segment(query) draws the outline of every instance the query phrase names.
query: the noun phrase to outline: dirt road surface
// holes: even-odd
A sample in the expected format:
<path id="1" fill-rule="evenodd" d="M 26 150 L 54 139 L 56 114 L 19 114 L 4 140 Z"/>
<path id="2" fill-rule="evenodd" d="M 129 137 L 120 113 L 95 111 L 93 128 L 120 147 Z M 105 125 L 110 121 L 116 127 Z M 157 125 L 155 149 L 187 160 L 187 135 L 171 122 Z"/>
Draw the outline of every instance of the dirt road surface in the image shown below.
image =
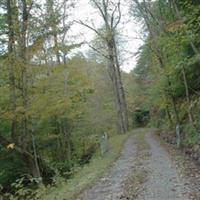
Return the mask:
<path id="1" fill-rule="evenodd" d="M 172 161 L 169 155 L 165 149 L 158 140 L 154 138 L 152 131 L 146 131 L 144 139 L 149 147 L 148 150 L 148 158 L 140 161 L 142 166 L 147 172 L 147 177 L 145 182 L 140 186 L 141 188 L 140 193 L 132 198 L 128 197 L 128 199 L 124 194 L 124 182 L 132 171 L 134 167 L 137 169 L 136 165 L 137 155 L 137 150 L 140 149 L 138 145 L 140 145 L 137 140 L 135 134 L 131 135 L 125 144 L 121 153 L 119 157 L 112 166 L 105 176 L 100 179 L 93 187 L 83 192 L 76 200 L 118 200 L 122 199 L 153 200 L 189 200 L 189 198 L 184 196 L 186 192 L 183 179 L 180 179 L 176 167 Z M 140 134 L 139 130 L 136 134 Z"/>

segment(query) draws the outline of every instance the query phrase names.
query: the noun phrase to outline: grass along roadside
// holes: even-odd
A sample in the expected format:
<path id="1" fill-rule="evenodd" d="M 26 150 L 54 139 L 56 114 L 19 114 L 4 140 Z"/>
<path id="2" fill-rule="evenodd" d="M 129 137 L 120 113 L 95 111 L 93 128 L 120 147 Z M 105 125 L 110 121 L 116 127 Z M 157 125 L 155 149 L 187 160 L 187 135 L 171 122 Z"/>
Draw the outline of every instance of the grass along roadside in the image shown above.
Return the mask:
<path id="1" fill-rule="evenodd" d="M 72 200 L 85 189 L 88 188 L 94 184 L 108 169 L 111 165 L 118 157 L 122 148 L 124 143 L 130 134 L 131 133 L 127 134 L 121 135 L 116 135 L 110 138 L 109 142 L 110 150 L 108 154 L 104 157 L 102 158 L 99 153 L 94 156 L 90 163 L 81 168 L 80 169 L 74 176 L 74 177 L 68 180 L 67 182 L 63 182 L 57 185 L 57 187 L 47 189 L 45 196 L 44 194 L 41 199 L 44 200 Z"/>

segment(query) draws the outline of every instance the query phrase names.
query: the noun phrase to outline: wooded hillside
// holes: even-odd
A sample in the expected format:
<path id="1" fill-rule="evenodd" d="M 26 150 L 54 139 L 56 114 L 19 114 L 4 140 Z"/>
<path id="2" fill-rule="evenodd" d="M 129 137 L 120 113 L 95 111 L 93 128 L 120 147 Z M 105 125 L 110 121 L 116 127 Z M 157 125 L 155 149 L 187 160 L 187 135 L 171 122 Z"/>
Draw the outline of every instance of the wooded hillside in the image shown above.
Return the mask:
<path id="1" fill-rule="evenodd" d="M 151 3 L 147 2 L 140 3 L 136 0 L 132 3 L 132 14 L 139 20 L 143 21 L 144 28 L 148 33 L 145 43 L 140 49 L 138 57 L 138 62 L 136 68 L 131 72 L 132 76 L 132 88 L 129 81 L 130 97 L 133 106 L 137 112 L 137 108 L 144 111 L 149 111 L 150 115 L 150 122 L 152 126 L 163 128 L 163 137 L 172 143 L 176 143 L 181 147 L 195 159 L 199 161 L 200 149 L 199 145 L 200 131 L 199 105 L 200 103 L 199 95 L 200 87 L 200 56 L 199 52 L 200 48 L 200 28 L 199 23 L 200 3 L 197 1 L 173 1 L 164 1 L 162 0 Z"/>
<path id="2" fill-rule="evenodd" d="M 101 27 L 96 28 L 95 21 L 91 22 L 73 19 L 73 13 L 76 12 L 78 1 L 74 0 L 47 0 L 43 1 L 31 0 L 1 0 L 0 5 L 0 195 L 4 195 L 6 199 L 37 199 L 37 188 L 54 186 L 57 177 L 67 180 L 73 178 L 74 174 L 90 161 L 93 156 L 99 153 L 100 145 L 100 139 L 105 132 L 109 139 L 118 134 L 125 134 L 132 128 L 140 126 L 156 127 L 162 129 L 164 138 L 180 147 L 194 159 L 200 162 L 200 40 L 200 0 L 158 0 L 154 1 L 146 0 L 141 1 L 137 0 L 114 1 L 110 0 L 93 0 L 89 1 L 101 22 Z M 128 8 L 130 21 L 135 20 L 142 26 L 140 36 L 143 40 L 143 44 L 137 52 L 137 63 L 129 74 L 121 70 L 123 63 L 121 48 L 125 45 L 121 40 L 121 31 L 119 26 L 124 16 L 123 11 L 124 6 Z M 83 54 L 80 49 L 86 43 L 77 39 L 82 36 L 72 37 L 70 32 L 72 27 L 77 24 L 93 32 L 94 36 L 89 45 L 90 49 Z"/>

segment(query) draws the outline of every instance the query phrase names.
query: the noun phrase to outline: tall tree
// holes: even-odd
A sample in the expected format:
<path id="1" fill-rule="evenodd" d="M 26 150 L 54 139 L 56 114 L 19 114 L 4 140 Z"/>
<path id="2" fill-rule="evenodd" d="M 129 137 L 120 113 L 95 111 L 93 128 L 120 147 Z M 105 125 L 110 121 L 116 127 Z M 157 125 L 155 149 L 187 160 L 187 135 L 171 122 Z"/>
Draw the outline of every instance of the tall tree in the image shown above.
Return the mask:
<path id="1" fill-rule="evenodd" d="M 117 46 L 117 28 L 120 22 L 121 18 L 121 3 L 120 1 L 116 2 L 114 2 L 110 0 L 101 0 L 103 1 L 92 0 L 92 3 L 94 6 L 98 11 L 104 23 L 103 28 L 99 29 L 96 29 L 96 28 L 81 21 L 79 23 L 87 27 L 95 32 L 101 39 L 105 44 L 107 51 L 106 55 L 103 56 L 107 59 L 108 67 L 108 72 L 110 77 L 112 81 L 113 89 L 115 97 L 115 101 L 117 109 L 118 117 L 118 131 L 124 133 L 128 131 L 129 124 L 128 119 L 128 113 L 124 90 L 122 81 L 121 74 L 119 59 L 119 54 Z"/>

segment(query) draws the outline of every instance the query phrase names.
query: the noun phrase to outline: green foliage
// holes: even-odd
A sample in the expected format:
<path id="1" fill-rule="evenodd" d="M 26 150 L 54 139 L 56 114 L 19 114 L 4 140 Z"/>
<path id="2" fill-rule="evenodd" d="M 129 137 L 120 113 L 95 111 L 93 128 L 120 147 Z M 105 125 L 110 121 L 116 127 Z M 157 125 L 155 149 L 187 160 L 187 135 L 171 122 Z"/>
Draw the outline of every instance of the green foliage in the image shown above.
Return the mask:
<path id="1" fill-rule="evenodd" d="M 72 18 L 76 1 L 72 0 L 66 1 L 53 0 L 49 1 L 9 1 L 2 0 L 0 4 L 0 118 L 0 184 L 3 194 L 7 194 L 7 199 L 38 199 L 48 187 L 58 185 L 73 177 L 79 167 L 90 163 L 99 148 L 99 143 L 98 139 L 103 132 L 107 132 L 110 138 L 116 131 L 116 112 L 110 78 L 108 75 L 104 60 L 100 62 L 93 56 L 86 58 L 78 53 L 71 53 L 75 48 L 80 48 L 83 43 L 78 41 L 76 37 L 71 35 L 70 29 L 74 22 Z M 38 176 L 42 179 L 37 183 Z"/>
<path id="2" fill-rule="evenodd" d="M 68 61 L 67 65 L 32 65 L 28 70 L 30 77 L 33 81 L 31 86 L 28 91 L 30 96 L 29 101 L 29 107 L 26 114 L 33 120 L 29 127 L 34 129 L 34 134 L 37 150 L 50 168 L 58 174 L 57 176 L 66 179 L 73 177 L 75 167 L 89 163 L 98 148 L 98 139 L 100 134 L 104 131 L 108 131 L 111 136 L 115 129 L 115 111 L 112 95 L 111 86 L 109 89 L 109 78 L 104 76 L 106 71 L 105 66 L 97 64 L 93 61 L 89 61 L 82 57 L 76 56 Z M 23 196 L 30 196 L 35 194 L 31 184 L 26 189 L 23 185 L 19 189 L 10 184 L 26 173 L 30 173 L 19 156 L 16 157 L 16 151 L 10 150 L 13 153 L 9 156 L 10 153 L 2 148 L 2 157 L 6 155 L 6 159 L 1 158 L 0 162 L 3 170 L 0 179 L 0 184 L 8 191 L 16 191 L 20 193 L 14 194 L 20 198 Z M 0 129 L 5 137 L 10 138 L 10 133 L 11 126 L 10 121 L 13 116 L 11 109 L 2 105 L 8 105 L 9 101 L 9 90 L 3 86 L 0 88 L 0 92 L 5 94 L 1 99 L 1 114 Z M 16 113 L 20 122 L 23 113 L 22 100 L 18 97 Z M 30 139 L 27 143 L 32 146 Z M 16 90 L 18 95 L 21 90 Z M 2 80 L 8 80 L 5 76 Z M 103 96 L 100 100 L 98 95 Z M 13 170 L 16 168 L 21 170 Z M 92 68 L 89 73 L 87 72 Z"/>
<path id="3" fill-rule="evenodd" d="M 194 127 L 188 124 L 187 123 L 184 127 L 184 129 L 183 129 L 186 134 L 185 136 L 185 140 L 183 142 L 185 146 L 188 146 L 193 147 L 195 145 L 200 145 L 200 134 L 198 130 Z"/>
<path id="4" fill-rule="evenodd" d="M 1 159 L 0 164 L 1 162 L 0 169 L 0 185 L 5 186 L 4 190 L 5 189 L 9 189 L 11 188 L 11 184 L 23 174 L 27 172 L 27 170 L 20 158 L 18 154 L 17 156 L 12 150 L 6 150 L 0 149 L 0 157 Z"/>
<path id="5" fill-rule="evenodd" d="M 151 123 L 159 127 L 166 129 L 175 129 L 177 122 L 177 114 L 181 124 L 182 132 L 183 146 L 193 148 L 194 146 L 199 144 L 199 126 L 200 122 L 199 115 L 200 110 L 198 106 L 200 90 L 200 63 L 199 26 L 200 19 L 199 17 L 200 5 L 198 1 L 189 1 L 187 0 L 175 2 L 178 4 L 169 4 L 168 1 L 162 0 L 158 0 L 152 3 L 141 3 L 146 9 L 139 8 L 139 5 L 135 5 L 138 13 L 137 18 L 144 20 L 144 26 L 147 26 L 148 34 L 145 43 L 140 50 L 136 67 L 132 73 L 133 78 L 130 83 L 132 86 L 132 91 L 134 91 L 130 98 L 135 100 L 131 110 L 136 113 L 137 109 L 141 110 L 150 110 Z M 193 119 L 192 125 L 189 119 L 189 111 L 192 115 Z M 183 73 L 185 73 L 186 81 L 184 78 Z"/>

